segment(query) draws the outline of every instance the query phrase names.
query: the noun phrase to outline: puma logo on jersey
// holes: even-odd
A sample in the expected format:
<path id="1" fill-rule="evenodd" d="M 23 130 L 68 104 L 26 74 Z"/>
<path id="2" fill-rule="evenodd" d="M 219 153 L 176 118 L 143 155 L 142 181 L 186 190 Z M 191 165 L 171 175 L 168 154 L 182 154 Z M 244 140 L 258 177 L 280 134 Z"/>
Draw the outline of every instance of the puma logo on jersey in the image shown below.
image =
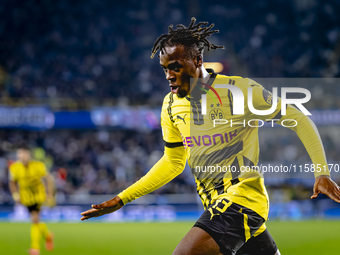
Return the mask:
<path id="1" fill-rule="evenodd" d="M 179 119 L 183 120 L 184 124 L 186 124 L 185 120 L 185 116 L 188 114 L 185 114 L 183 118 L 181 116 L 177 115 L 177 119 Z"/>
<path id="2" fill-rule="evenodd" d="M 213 213 L 212 208 L 210 208 L 208 209 L 211 214 L 211 216 L 210 220 L 212 220 L 213 216 L 214 216 L 217 215 L 215 216 L 220 215 L 219 213 L 215 214 Z"/>

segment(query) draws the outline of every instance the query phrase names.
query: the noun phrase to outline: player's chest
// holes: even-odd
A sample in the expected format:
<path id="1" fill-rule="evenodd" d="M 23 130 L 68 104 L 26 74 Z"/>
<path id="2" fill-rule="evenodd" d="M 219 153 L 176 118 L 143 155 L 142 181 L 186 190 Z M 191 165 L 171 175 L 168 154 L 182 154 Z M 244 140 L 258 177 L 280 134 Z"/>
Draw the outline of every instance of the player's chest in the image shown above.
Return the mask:
<path id="1" fill-rule="evenodd" d="M 17 176 L 20 183 L 33 183 L 40 182 L 40 178 L 34 170 L 35 169 L 29 168 L 21 168 L 23 169 L 19 169 L 17 173 Z"/>
<path id="2" fill-rule="evenodd" d="M 196 101 L 188 99 L 186 103 L 179 106 L 174 105 L 171 110 L 172 110 L 172 117 L 174 125 L 180 132 L 183 137 L 189 136 L 193 133 L 201 134 L 208 133 L 214 133 L 220 130 L 227 130 L 231 131 L 235 129 L 235 127 L 229 125 L 232 120 L 234 123 L 241 122 L 244 116 L 238 115 L 232 115 L 232 99 L 227 96 L 222 96 L 218 99 L 207 97 L 205 101 L 199 100 Z"/>

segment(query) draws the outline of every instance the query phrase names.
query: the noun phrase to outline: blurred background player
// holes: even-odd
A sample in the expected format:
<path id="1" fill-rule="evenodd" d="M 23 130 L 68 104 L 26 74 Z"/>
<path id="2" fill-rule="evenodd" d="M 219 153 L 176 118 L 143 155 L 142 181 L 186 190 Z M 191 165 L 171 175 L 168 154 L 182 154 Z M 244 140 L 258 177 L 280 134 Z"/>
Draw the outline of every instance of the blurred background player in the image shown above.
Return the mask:
<path id="1" fill-rule="evenodd" d="M 31 248 L 27 251 L 32 255 L 40 255 L 40 241 L 42 236 L 46 242 L 45 248 L 50 251 L 54 249 L 53 240 L 53 234 L 48 229 L 45 223 L 40 220 L 40 209 L 43 203 L 45 203 L 51 207 L 55 204 L 54 193 L 54 181 L 52 175 L 48 172 L 44 163 L 37 161 L 31 159 L 31 154 L 28 147 L 22 146 L 17 151 L 17 161 L 12 164 L 9 169 L 10 171 L 10 180 L 9 185 L 12 196 L 15 202 L 25 205 L 28 209 L 31 216 L 32 225 L 31 226 Z"/>

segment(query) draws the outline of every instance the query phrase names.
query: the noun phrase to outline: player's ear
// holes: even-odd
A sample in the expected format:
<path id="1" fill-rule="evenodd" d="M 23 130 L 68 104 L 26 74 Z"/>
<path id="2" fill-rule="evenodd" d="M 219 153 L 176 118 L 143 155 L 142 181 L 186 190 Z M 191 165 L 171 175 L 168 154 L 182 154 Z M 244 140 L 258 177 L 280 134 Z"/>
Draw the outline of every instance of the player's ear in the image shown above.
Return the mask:
<path id="1" fill-rule="evenodd" d="M 197 67 L 201 67 L 203 64 L 203 56 L 200 54 L 196 56 L 196 65 Z"/>

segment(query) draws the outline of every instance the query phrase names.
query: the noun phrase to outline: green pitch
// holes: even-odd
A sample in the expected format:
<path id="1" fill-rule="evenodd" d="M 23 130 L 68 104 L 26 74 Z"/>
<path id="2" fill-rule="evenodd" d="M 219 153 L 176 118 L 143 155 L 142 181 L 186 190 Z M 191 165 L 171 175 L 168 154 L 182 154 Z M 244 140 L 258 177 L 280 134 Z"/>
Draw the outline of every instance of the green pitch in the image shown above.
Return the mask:
<path id="1" fill-rule="evenodd" d="M 48 252 L 43 249 L 41 254 L 62 255 L 86 255 L 101 254 L 106 255 L 110 254 L 143 255 L 156 255 L 171 254 L 176 245 L 191 227 L 195 222 L 153 223 L 103 223 L 85 222 L 83 223 L 51 223 L 47 225 L 55 235 L 55 243 L 56 247 L 53 252 Z M 340 240 L 339 235 L 340 221 L 315 221 L 293 222 L 276 222 L 274 221 L 267 224 L 269 230 L 278 244 L 282 255 L 318 255 L 322 254 L 333 255 L 339 254 Z M 25 254 L 30 244 L 29 237 L 30 229 L 30 225 L 26 223 L 6 223 L 2 222 L 0 225 L 0 248 L 1 254 L 8 254 L 12 255 L 21 254 Z"/>

